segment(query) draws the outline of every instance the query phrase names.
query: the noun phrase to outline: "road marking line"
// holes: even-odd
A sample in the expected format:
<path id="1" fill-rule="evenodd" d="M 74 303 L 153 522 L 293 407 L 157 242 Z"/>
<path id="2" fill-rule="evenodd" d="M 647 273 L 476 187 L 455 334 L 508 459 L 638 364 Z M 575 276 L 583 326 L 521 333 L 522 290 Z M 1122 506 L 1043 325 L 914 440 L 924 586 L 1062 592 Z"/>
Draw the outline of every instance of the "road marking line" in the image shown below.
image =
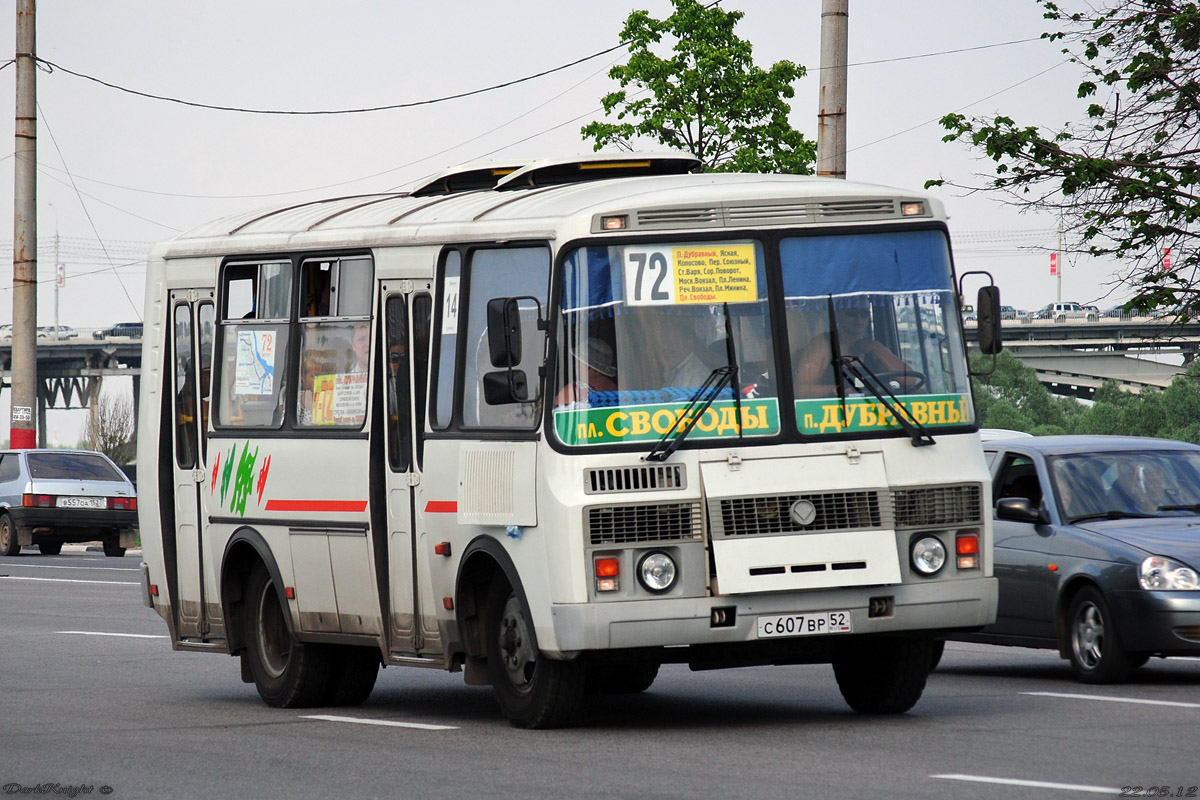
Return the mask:
<path id="1" fill-rule="evenodd" d="M 124 637 L 133 638 L 162 639 L 169 638 L 165 635 L 153 635 L 125 633 L 87 631 L 64 630 L 66 631 L 57 631 L 58 634 L 69 634 L 99 636 Z"/>
<path id="2" fill-rule="evenodd" d="M 1200 703 L 1172 701 L 1164 701 L 1147 699 L 1125 698 L 1095 695 L 1047 692 L 1024 692 L 1025 695 L 1036 696 L 1055 697 L 1069 699 L 1078 699 L 1125 703 L 1188 708 L 1200 708 Z"/>
<path id="3" fill-rule="evenodd" d="M 935 779 L 942 779 L 1036 788 L 1060 789 L 1065 790 L 1114 795 L 1118 794 L 1120 789 L 1107 787 L 1039 781 L 958 774 L 938 774 L 928 776 Z"/>
<path id="4" fill-rule="evenodd" d="M 309 719 L 334 722 L 338 722 L 419 729 L 424 730 L 456 730 L 458 726 L 439 725 L 367 719 L 332 715 L 304 715 L 302 719 Z"/>
<path id="5" fill-rule="evenodd" d="M 30 568 L 56 569 L 71 570 L 101 570 L 118 571 L 137 572 L 136 568 L 120 567 L 93 567 L 71 566 L 48 565 L 34 564 L 14 564 L 9 566 L 19 567 L 23 569 Z"/>
<path id="6" fill-rule="evenodd" d="M 138 586 L 139 582 L 109 581 L 74 579 L 45 578 L 26 576 L 22 576 L 0 575 L 0 579 L 33 581 L 52 582 L 63 582 L 93 584 L 118 585 L 129 585 Z"/>

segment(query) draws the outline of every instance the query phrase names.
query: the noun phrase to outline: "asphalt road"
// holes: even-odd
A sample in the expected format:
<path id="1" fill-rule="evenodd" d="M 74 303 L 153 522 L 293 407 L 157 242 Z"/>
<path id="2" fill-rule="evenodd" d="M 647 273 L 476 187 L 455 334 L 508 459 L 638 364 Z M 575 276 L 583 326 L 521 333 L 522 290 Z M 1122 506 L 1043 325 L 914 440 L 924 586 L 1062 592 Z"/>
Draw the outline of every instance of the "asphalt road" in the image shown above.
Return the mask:
<path id="1" fill-rule="evenodd" d="M 237 660 L 227 656 L 171 652 L 163 622 L 141 603 L 137 555 L 110 560 L 97 553 L 65 552 L 59 557 L 0 558 L 0 797 L 77 796 L 124 798 L 638 798 L 981 798 L 1121 796 L 1122 787 L 1156 788 L 1155 796 L 1200 797 L 1200 660 L 1154 660 L 1124 685 L 1095 687 L 1074 683 L 1067 665 L 1050 652 L 951 644 L 916 708 L 904 716 L 876 718 L 857 715 L 844 706 L 829 667 L 771 667 L 703 673 L 668 665 L 648 693 L 593 702 L 571 730 L 522 731 L 506 724 L 486 687 L 467 687 L 458 674 L 392 667 L 385 670 L 367 704 L 353 709 L 277 710 L 263 706 L 252 686 L 240 682 Z"/>

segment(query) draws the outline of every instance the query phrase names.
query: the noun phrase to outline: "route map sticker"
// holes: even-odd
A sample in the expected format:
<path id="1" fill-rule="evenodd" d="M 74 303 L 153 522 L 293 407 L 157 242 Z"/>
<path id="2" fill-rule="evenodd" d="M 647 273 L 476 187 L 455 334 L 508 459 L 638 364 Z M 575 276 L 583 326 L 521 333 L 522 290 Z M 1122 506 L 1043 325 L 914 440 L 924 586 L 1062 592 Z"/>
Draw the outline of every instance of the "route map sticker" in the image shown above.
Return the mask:
<path id="1" fill-rule="evenodd" d="M 623 254 L 623 273 L 625 284 L 625 301 L 628 306 L 755 302 L 758 298 L 756 252 L 755 245 L 751 243 L 735 244 L 701 244 L 670 247 L 627 247 Z"/>
<path id="2" fill-rule="evenodd" d="M 273 390 L 275 367 L 274 359 L 276 335 L 274 331 L 239 331 L 235 369 L 234 394 L 263 396 L 272 394 Z"/>

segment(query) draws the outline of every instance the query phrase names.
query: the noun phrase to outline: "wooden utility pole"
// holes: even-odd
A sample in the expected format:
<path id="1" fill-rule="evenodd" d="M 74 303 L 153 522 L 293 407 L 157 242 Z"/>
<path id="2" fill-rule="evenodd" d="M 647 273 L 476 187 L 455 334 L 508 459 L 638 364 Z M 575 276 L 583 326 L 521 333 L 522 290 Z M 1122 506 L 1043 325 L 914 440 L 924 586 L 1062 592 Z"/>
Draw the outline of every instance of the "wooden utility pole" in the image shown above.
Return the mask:
<path id="1" fill-rule="evenodd" d="M 848 0 L 822 0 L 821 31 L 820 96 L 818 122 L 817 175 L 844 179 L 846 175 L 846 117 L 848 26 Z"/>
<path id="2" fill-rule="evenodd" d="M 17 0 L 16 39 L 16 105 L 14 163 L 13 318 L 12 372 L 10 446 L 16 449 L 36 448 L 37 366 L 36 342 L 37 306 L 36 122 L 35 0 Z"/>

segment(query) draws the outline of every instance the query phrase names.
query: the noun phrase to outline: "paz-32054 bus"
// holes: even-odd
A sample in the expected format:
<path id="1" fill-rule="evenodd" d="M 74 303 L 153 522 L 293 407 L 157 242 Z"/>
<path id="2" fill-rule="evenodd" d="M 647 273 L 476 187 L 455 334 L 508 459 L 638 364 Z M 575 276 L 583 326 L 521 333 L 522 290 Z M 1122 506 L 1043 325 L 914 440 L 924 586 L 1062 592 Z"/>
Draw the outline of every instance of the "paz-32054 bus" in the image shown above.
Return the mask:
<path id="1" fill-rule="evenodd" d="M 436 176 L 410 192 L 336 198 L 238 215 L 193 230 L 155 248 L 149 261 L 139 446 L 146 601 L 166 620 L 175 649 L 232 653 L 267 704 L 285 707 L 361 704 L 371 692 L 381 664 L 461 671 L 469 684 L 491 684 L 504 714 L 518 727 L 565 725 L 589 694 L 644 691 L 665 662 L 703 669 L 762 664 L 831 663 L 845 701 L 863 713 L 903 713 L 920 698 L 940 634 L 979 627 L 995 618 L 989 486 L 978 435 L 947 227 L 939 201 L 919 193 L 793 175 L 694 174 L 695 160 L 677 155 L 468 166 Z"/>

